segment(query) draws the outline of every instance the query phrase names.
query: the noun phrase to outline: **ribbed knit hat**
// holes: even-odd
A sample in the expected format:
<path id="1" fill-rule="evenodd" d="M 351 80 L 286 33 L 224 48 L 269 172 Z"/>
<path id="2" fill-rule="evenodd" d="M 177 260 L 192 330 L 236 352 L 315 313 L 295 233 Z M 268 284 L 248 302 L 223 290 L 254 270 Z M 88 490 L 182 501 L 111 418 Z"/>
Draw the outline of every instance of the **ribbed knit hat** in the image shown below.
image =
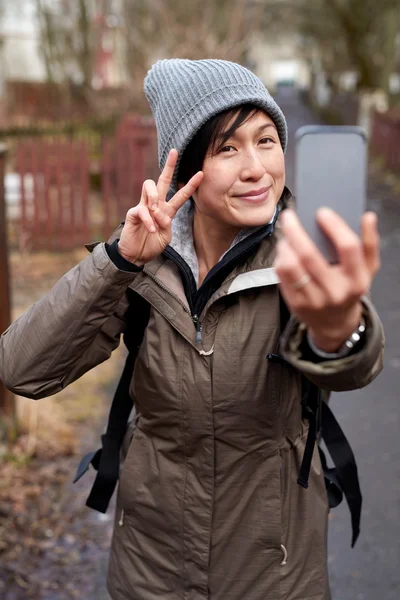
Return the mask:
<path id="1" fill-rule="evenodd" d="M 266 112 L 274 122 L 284 151 L 287 144 L 287 124 L 283 113 L 260 79 L 249 70 L 238 64 L 222 60 L 208 59 L 204 60 L 166 59 L 156 62 L 147 74 L 144 83 L 144 89 L 155 119 L 158 139 L 158 151 L 159 167 L 163 169 L 170 150 L 176 147 L 179 155 L 171 187 L 175 189 L 179 163 L 185 148 L 196 133 L 210 118 L 227 109 L 247 103 L 253 104 Z"/>

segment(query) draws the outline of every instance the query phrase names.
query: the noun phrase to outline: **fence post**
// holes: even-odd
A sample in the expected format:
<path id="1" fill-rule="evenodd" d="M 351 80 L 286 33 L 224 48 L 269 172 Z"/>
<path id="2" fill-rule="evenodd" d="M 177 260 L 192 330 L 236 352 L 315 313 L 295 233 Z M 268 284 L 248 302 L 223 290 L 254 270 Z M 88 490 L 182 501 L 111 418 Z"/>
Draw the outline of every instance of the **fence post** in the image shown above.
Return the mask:
<path id="1" fill-rule="evenodd" d="M 7 226 L 4 183 L 5 167 L 7 153 L 7 149 L 4 144 L 0 144 L 0 335 L 10 325 L 11 315 L 10 286 L 8 257 Z M 15 433 L 16 427 L 16 421 L 15 400 L 13 395 L 4 386 L 0 379 L 0 440 L 6 438 Z"/>

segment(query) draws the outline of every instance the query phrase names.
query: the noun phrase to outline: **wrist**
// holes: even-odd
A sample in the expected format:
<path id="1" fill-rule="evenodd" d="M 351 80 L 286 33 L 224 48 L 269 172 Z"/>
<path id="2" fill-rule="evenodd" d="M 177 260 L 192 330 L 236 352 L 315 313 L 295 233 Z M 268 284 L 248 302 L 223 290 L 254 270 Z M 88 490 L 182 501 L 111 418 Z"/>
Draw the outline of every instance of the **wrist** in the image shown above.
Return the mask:
<path id="1" fill-rule="evenodd" d="M 142 271 L 143 267 L 137 265 L 127 260 L 119 253 L 117 245 L 119 240 L 115 239 L 111 244 L 105 243 L 105 249 L 109 257 L 118 270 L 135 273 Z"/>
<path id="2" fill-rule="evenodd" d="M 121 246 L 120 242 L 118 242 L 117 245 L 117 250 L 119 255 L 125 260 L 138 267 L 142 268 L 145 264 L 144 262 L 134 258 L 126 254 Z"/>
<path id="3" fill-rule="evenodd" d="M 309 333 L 307 333 L 307 343 L 309 348 L 316 356 L 325 360 L 335 360 L 339 358 L 344 358 L 358 350 L 359 347 L 364 343 L 366 327 L 362 316 L 358 326 L 336 352 L 326 352 L 315 346 L 314 342 L 310 337 Z"/>
<path id="4" fill-rule="evenodd" d="M 362 306 L 360 302 L 348 317 L 343 325 L 329 330 L 317 331 L 312 328 L 308 328 L 307 334 L 313 345 L 323 352 L 330 353 L 335 353 L 342 349 L 342 347 L 359 326 L 362 320 Z"/>

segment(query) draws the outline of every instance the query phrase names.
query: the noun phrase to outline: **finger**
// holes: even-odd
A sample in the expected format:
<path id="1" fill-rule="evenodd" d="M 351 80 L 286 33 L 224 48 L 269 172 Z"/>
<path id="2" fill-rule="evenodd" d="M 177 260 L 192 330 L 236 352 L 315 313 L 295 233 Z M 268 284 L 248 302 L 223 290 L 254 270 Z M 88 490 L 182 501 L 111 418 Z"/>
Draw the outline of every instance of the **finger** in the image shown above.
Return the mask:
<path id="1" fill-rule="evenodd" d="M 159 199 L 157 187 L 153 180 L 146 180 L 143 184 L 142 191 L 141 202 L 147 206 L 151 208 L 151 210 L 155 210 L 157 208 Z"/>
<path id="2" fill-rule="evenodd" d="M 369 272 L 372 279 L 380 268 L 380 239 L 377 224 L 377 215 L 372 212 L 368 212 L 363 215 L 361 224 L 362 230 L 362 239 L 364 258 Z"/>
<path id="3" fill-rule="evenodd" d="M 143 205 L 139 205 L 137 215 L 139 218 L 143 223 L 150 233 L 154 233 L 157 229 L 147 206 Z"/>
<path id="4" fill-rule="evenodd" d="M 154 211 L 153 216 L 154 220 L 159 227 L 159 229 L 164 231 L 170 227 L 171 223 L 171 219 L 169 215 L 163 210 L 159 208 L 158 208 Z"/>
<path id="5" fill-rule="evenodd" d="M 277 252 L 274 264 L 274 267 L 279 279 L 283 279 L 287 281 L 295 279 L 294 273 L 300 271 L 299 278 L 305 272 L 296 254 L 287 239 L 283 238 L 279 240 L 277 247 Z"/>
<path id="6" fill-rule="evenodd" d="M 170 187 L 177 162 L 178 158 L 178 151 L 175 149 L 171 149 L 167 158 L 166 164 L 165 165 L 158 180 L 157 185 L 158 194 L 160 201 L 165 201 L 169 187 Z"/>
<path id="7" fill-rule="evenodd" d="M 179 190 L 167 204 L 170 216 L 173 217 L 179 209 L 190 198 L 191 198 L 196 189 L 198 188 L 203 178 L 203 172 L 199 171 L 192 177 L 186 185 Z"/>
<path id="8" fill-rule="evenodd" d="M 322 208 L 317 211 L 317 221 L 323 231 L 332 242 L 337 252 L 340 264 L 343 270 L 354 279 L 355 283 L 365 280 L 366 270 L 366 265 L 364 259 L 361 239 L 349 226 L 345 220 L 330 208 Z"/>
<path id="9" fill-rule="evenodd" d="M 281 283 L 286 287 L 292 287 L 294 292 L 297 282 L 299 281 L 307 274 L 295 251 L 293 249 L 288 241 L 284 238 L 279 241 L 277 251 L 277 256 L 274 267 Z"/>
<path id="10" fill-rule="evenodd" d="M 282 224 L 282 229 L 285 237 L 301 262 L 303 269 L 310 273 L 313 279 L 319 282 L 323 287 L 327 287 L 329 276 L 329 264 L 319 250 L 302 226 L 297 216 L 294 211 L 289 208 L 282 212 L 280 217 Z"/>
<path id="11" fill-rule="evenodd" d="M 318 286 L 311 276 L 304 268 L 298 256 L 287 240 L 283 238 L 278 242 L 277 255 L 274 265 L 277 274 L 280 280 L 280 284 L 282 292 L 285 298 L 293 307 L 305 302 L 311 306 L 315 299 L 321 295 L 322 290 Z"/>

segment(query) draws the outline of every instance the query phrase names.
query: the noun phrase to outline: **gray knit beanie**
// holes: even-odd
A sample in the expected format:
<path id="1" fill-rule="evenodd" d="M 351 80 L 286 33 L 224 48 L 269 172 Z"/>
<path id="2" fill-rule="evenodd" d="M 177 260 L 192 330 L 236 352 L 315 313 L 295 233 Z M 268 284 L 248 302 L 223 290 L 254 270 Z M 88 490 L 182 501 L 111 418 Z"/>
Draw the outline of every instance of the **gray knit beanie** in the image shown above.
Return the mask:
<path id="1" fill-rule="evenodd" d="M 163 169 L 170 150 L 176 147 L 179 155 L 171 187 L 176 190 L 176 179 L 180 160 L 187 145 L 197 132 L 210 118 L 227 109 L 247 103 L 253 104 L 266 112 L 275 123 L 283 150 L 286 151 L 287 139 L 287 125 L 284 115 L 259 78 L 250 71 L 238 64 L 222 60 L 208 59 L 204 60 L 166 59 L 156 62 L 147 74 L 144 83 L 144 89 L 155 119 L 158 138 L 158 151 L 159 167 Z"/>

